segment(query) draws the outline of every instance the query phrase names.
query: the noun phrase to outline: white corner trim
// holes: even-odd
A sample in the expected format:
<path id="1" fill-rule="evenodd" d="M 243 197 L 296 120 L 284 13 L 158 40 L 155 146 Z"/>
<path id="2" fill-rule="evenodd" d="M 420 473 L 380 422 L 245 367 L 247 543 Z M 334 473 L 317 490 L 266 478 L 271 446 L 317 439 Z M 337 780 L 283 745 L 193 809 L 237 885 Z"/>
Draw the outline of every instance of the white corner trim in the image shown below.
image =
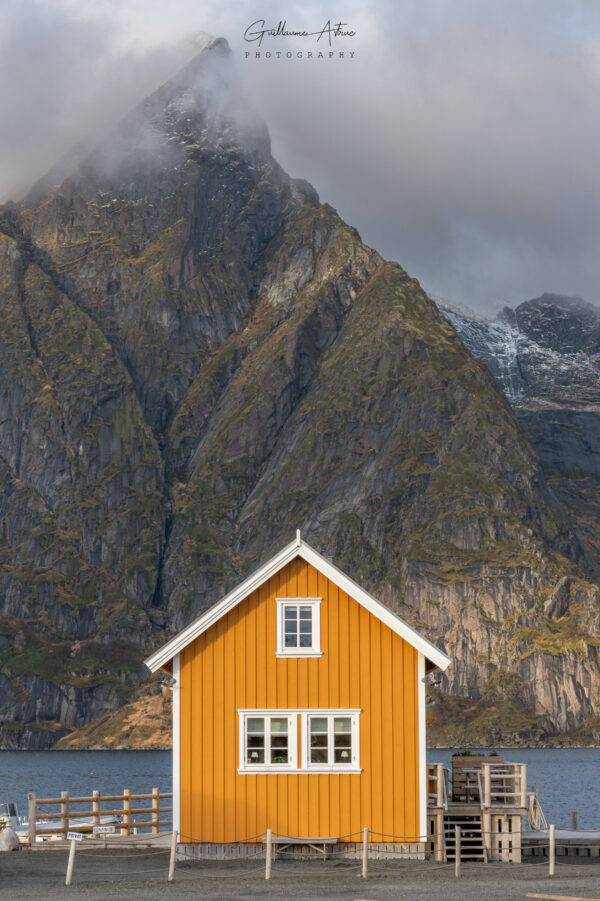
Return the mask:
<path id="1" fill-rule="evenodd" d="M 181 760 L 180 729 L 181 715 L 180 656 L 178 652 L 173 659 L 173 707 L 172 711 L 173 723 L 172 760 L 172 777 L 173 783 L 172 788 L 173 796 L 172 800 L 173 814 L 173 830 L 179 834 L 180 830 L 180 795 L 181 783 L 180 772 Z"/>
<path id="2" fill-rule="evenodd" d="M 412 646 L 428 660 L 443 671 L 450 665 L 450 658 L 342 572 L 302 540 L 297 538 L 205 613 L 147 658 L 144 663 L 154 672 L 170 660 L 180 651 L 205 631 L 284 566 L 299 556 L 315 568 Z"/>
<path id="3" fill-rule="evenodd" d="M 426 671 L 424 654 L 419 653 L 417 673 L 418 679 L 418 741 L 419 779 L 419 812 L 421 841 L 427 841 L 427 799 L 428 795 L 427 774 L 426 739 L 426 688 L 424 680 Z"/>

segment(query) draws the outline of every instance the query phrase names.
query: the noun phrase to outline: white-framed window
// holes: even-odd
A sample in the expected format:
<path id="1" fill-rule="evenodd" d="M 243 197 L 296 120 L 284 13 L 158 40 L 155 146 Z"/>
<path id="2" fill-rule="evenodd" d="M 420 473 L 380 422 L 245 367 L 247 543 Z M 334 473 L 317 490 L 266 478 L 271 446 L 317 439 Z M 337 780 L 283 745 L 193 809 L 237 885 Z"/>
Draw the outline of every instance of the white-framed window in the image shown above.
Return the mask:
<path id="1" fill-rule="evenodd" d="M 320 612 L 321 598 L 276 598 L 277 610 L 277 656 L 321 656 L 320 637 Z"/>
<path id="2" fill-rule="evenodd" d="M 297 750 L 298 746 L 297 731 L 298 715 L 289 711 L 239 710 L 239 771 L 244 772 L 277 772 L 297 769 Z"/>
<path id="3" fill-rule="evenodd" d="M 304 709 L 284 710 L 269 709 L 259 710 L 238 710 L 239 720 L 239 773 L 333 773 L 337 772 L 360 773 L 360 759 L 359 709 L 345 710 Z M 298 761 L 298 727 L 301 731 L 301 757 Z"/>
<path id="4" fill-rule="evenodd" d="M 359 726 L 360 710 L 314 710 L 302 714 L 302 766 L 312 772 L 360 771 L 360 735 Z"/>

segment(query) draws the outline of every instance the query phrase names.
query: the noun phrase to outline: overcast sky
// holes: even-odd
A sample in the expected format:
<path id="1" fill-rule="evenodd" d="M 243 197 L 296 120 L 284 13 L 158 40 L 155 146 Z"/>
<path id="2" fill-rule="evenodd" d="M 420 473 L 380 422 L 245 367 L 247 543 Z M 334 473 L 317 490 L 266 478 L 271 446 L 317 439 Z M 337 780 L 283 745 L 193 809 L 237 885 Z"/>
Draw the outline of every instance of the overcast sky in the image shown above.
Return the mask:
<path id="1" fill-rule="evenodd" d="M 0 198 L 14 196 L 48 168 L 74 141 L 101 130 L 173 73 L 191 55 L 200 32 L 227 37 L 247 92 L 270 128 L 275 156 L 292 176 L 308 178 L 327 201 L 387 258 L 398 260 L 436 298 L 489 311 L 551 291 L 579 295 L 600 304 L 600 6 L 597 0 L 414 0 L 346 0 L 331 7 L 321 2 L 225 2 L 182 0 L 0 0 Z M 303 52 L 303 58 L 254 59 L 257 45 L 244 42 L 244 29 L 259 18 L 274 26 L 285 18 L 288 30 L 318 30 L 341 17 L 357 35 L 334 41 L 333 51 L 345 50 L 345 59 L 307 59 L 307 51 L 319 49 L 313 39 L 265 39 L 260 50 Z"/>

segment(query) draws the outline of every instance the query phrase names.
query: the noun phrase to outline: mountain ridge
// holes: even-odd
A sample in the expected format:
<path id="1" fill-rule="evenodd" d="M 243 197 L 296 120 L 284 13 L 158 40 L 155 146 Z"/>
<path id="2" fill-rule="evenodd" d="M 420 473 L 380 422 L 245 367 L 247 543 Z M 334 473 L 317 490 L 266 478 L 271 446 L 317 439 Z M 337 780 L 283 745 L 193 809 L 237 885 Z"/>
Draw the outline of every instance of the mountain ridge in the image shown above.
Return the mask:
<path id="1" fill-rule="evenodd" d="M 297 527 L 321 551 L 457 659 L 442 685 L 443 696 L 520 703 L 524 735 L 551 735 L 577 727 L 596 714 L 592 699 L 600 681 L 598 591 L 579 539 L 549 487 L 537 456 L 489 371 L 467 352 L 455 329 L 399 264 L 385 261 L 303 181 L 291 179 L 272 158 L 267 130 L 239 99 L 227 46 L 217 41 L 117 127 L 108 165 L 95 153 L 58 186 L 40 182 L 24 205 L 12 204 L 0 214 L 0 293 L 5 314 L 0 325 L 0 451 L 6 488 L 0 507 L 0 741 L 6 746 L 41 747 L 134 701 L 145 681 L 142 658 L 281 547 Z"/>

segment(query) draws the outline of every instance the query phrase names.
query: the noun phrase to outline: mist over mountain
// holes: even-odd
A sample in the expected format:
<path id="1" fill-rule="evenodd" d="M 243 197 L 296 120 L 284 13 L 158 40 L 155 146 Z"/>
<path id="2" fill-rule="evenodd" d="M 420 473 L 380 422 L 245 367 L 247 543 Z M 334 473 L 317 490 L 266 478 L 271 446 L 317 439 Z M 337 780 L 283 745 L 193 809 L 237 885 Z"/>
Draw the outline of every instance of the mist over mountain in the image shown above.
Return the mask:
<path id="1" fill-rule="evenodd" d="M 219 38 L 135 109 L 98 144 L 50 172 L 22 201 L 0 209 L 0 473 L 5 487 L 0 500 L 0 739 L 6 747 L 48 747 L 62 736 L 133 699 L 147 679 L 142 658 L 284 545 L 297 527 L 308 541 L 447 651 L 454 660 L 432 714 L 439 737 L 451 740 L 539 739 L 591 726 L 599 683 L 600 616 L 593 553 L 553 489 L 544 465 L 489 370 L 477 361 L 415 279 L 367 246 L 307 182 L 290 178 L 272 157 L 268 129 L 242 97 L 227 43 Z M 585 308 L 576 322 L 556 327 L 572 354 L 587 354 Z M 557 318 L 542 310 L 517 312 L 531 342 L 539 340 L 540 317 Z M 499 335 L 513 335 L 509 324 L 495 326 Z"/>

